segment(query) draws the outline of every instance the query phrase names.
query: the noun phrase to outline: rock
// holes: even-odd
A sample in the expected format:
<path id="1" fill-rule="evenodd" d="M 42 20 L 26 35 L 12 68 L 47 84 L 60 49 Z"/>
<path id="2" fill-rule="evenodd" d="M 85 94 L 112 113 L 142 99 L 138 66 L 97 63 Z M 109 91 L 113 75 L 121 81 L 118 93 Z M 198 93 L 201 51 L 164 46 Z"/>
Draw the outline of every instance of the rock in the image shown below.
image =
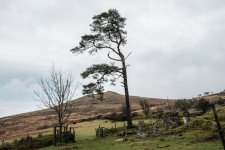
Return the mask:
<path id="1" fill-rule="evenodd" d="M 114 141 L 116 142 L 124 142 L 126 140 L 122 138 L 123 139 L 118 139 Z"/>
<path id="2" fill-rule="evenodd" d="M 137 135 L 142 138 L 144 138 L 148 136 L 148 133 L 144 132 L 138 132 Z"/>
<path id="3" fill-rule="evenodd" d="M 124 131 L 122 132 L 117 133 L 117 136 L 125 136 L 125 132 Z"/>

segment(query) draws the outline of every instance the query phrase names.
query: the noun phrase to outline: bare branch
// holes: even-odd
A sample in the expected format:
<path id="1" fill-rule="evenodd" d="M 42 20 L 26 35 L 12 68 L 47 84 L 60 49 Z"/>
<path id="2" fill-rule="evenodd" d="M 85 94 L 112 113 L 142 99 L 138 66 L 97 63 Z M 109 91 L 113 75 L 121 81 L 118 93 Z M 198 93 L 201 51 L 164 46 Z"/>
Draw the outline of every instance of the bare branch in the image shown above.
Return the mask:
<path id="1" fill-rule="evenodd" d="M 71 103 L 72 98 L 73 98 L 76 91 L 76 90 L 80 84 L 77 83 L 76 86 L 73 86 L 73 82 L 72 75 L 68 73 L 64 75 L 63 73 L 59 71 L 55 71 L 54 67 L 50 69 L 49 76 L 49 77 L 45 79 L 40 79 L 38 83 L 40 88 L 34 91 L 35 94 L 45 107 L 47 107 L 54 111 L 57 115 L 57 124 L 60 126 L 64 125 L 67 122 L 70 115 L 73 110 L 73 103 Z"/>
<path id="2" fill-rule="evenodd" d="M 109 58 L 115 61 L 121 61 L 123 60 L 112 58 L 110 55 L 110 51 L 108 54 L 108 58 Z"/>
<path id="3" fill-rule="evenodd" d="M 132 53 L 131 51 L 125 58 L 125 61 Z"/>

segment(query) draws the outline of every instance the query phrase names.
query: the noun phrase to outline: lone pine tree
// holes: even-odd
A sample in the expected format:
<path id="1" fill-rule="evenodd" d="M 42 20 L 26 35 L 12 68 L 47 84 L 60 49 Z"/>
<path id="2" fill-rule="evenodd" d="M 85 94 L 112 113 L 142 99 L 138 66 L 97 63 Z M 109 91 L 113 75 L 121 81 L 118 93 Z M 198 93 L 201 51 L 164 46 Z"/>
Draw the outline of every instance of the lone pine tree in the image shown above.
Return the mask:
<path id="1" fill-rule="evenodd" d="M 131 108 L 130 110 L 129 92 L 128 87 L 127 70 L 126 59 L 130 54 L 130 53 L 125 57 L 124 53 L 121 48 L 126 44 L 126 38 L 127 32 L 124 30 L 126 18 L 121 17 L 118 11 L 114 9 L 109 9 L 109 10 L 93 17 L 93 21 L 90 26 L 91 28 L 92 34 L 82 36 L 79 45 L 70 51 L 76 54 L 81 54 L 86 51 L 87 51 L 91 54 L 97 53 L 102 50 L 108 52 L 108 58 L 114 62 L 110 64 L 96 64 L 89 67 L 80 75 L 85 79 L 91 75 L 96 82 L 92 82 L 86 85 L 83 85 L 84 89 L 83 90 L 83 94 L 91 94 L 95 93 L 102 94 L 104 90 L 103 84 L 109 81 L 114 85 L 117 79 L 122 78 L 122 84 L 124 88 L 125 94 L 126 113 L 127 119 L 127 123 L 128 127 L 132 127 Z M 116 63 L 120 65 L 115 65 Z"/>

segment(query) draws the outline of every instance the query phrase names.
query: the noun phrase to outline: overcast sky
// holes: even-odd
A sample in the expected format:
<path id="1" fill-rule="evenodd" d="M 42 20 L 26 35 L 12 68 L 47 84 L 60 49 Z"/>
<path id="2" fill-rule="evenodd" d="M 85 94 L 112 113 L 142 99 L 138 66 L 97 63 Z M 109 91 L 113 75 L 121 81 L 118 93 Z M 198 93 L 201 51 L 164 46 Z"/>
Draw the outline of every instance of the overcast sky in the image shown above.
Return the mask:
<path id="1" fill-rule="evenodd" d="M 127 18 L 126 27 L 127 33 L 127 44 L 123 49 L 125 54 L 132 53 L 127 61 L 131 65 L 128 69 L 129 89 L 131 95 L 162 98 L 192 98 L 203 92 L 208 91 L 219 92 L 225 89 L 225 44 L 224 40 L 225 34 L 225 0 L 143 0 L 139 1 L 135 0 L 32 0 L 0 0 L 0 112 L 0 117 L 39 109 L 40 102 L 36 101 L 33 90 L 37 85 L 37 80 L 47 75 L 49 68 L 53 65 L 57 68 L 65 71 L 70 70 L 73 72 L 75 81 L 86 82 L 81 79 L 80 74 L 84 69 L 94 63 L 103 63 L 108 62 L 107 56 L 100 54 L 91 57 L 87 54 L 76 56 L 68 51 L 78 44 L 82 35 L 90 33 L 90 29 L 89 25 L 92 21 L 92 17 L 111 8 L 119 9 L 120 15 Z M 123 93 L 123 89 L 119 84 L 115 87 L 106 86 L 106 90 L 111 90 L 116 92 Z M 81 88 L 77 92 L 76 97 L 81 96 Z"/>

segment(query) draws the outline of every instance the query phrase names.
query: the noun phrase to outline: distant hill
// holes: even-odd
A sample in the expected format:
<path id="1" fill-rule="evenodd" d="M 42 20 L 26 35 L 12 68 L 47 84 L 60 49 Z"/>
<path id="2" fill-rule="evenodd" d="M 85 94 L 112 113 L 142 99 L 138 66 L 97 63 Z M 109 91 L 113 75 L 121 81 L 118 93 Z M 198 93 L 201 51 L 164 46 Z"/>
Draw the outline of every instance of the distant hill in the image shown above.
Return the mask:
<path id="1" fill-rule="evenodd" d="M 44 109 L 37 111 L 31 112 L 0 118 L 0 139 L 10 140 L 29 135 L 38 135 L 39 131 L 43 131 L 43 128 L 47 130 L 50 134 L 52 131 L 48 129 L 54 125 L 56 119 L 55 113 L 48 109 Z M 103 116 L 115 112 L 120 112 L 122 105 L 125 101 L 125 96 L 114 92 L 109 91 L 104 93 L 104 97 L 103 100 L 99 100 L 97 94 L 94 98 L 89 96 L 84 96 L 74 100 L 70 102 L 75 104 L 75 108 L 71 115 L 69 119 L 69 123 L 74 123 L 94 118 L 97 116 L 101 115 Z M 132 111 L 140 111 L 140 107 L 139 102 L 145 100 L 149 102 L 154 105 L 153 109 L 160 106 L 173 105 L 176 100 L 169 100 L 165 99 L 151 98 L 136 96 L 130 96 L 130 100 Z M 220 98 L 225 99 L 225 92 L 220 92 L 222 93 L 218 93 L 205 96 L 199 97 L 193 99 L 205 98 L 210 101 L 214 101 Z"/>
<path id="2" fill-rule="evenodd" d="M 14 139 L 18 137 L 26 136 L 28 134 L 37 134 L 39 129 L 44 129 L 52 126 L 55 122 L 55 113 L 48 109 L 43 109 L 43 110 L 31 112 L 0 118 L 0 139 Z M 125 101 L 125 96 L 114 92 L 109 91 L 104 93 L 104 98 L 100 101 L 96 95 L 95 98 L 88 96 L 84 96 L 70 102 L 75 104 L 75 108 L 69 119 L 70 122 L 78 122 L 85 119 L 90 118 L 96 117 L 98 115 L 104 115 L 115 112 L 120 112 L 122 105 Z M 134 111 L 140 110 L 139 101 L 148 100 L 151 104 L 158 105 L 173 104 L 174 100 L 159 99 L 155 98 L 150 98 L 135 96 L 130 96 L 130 101 L 133 112 Z"/>

